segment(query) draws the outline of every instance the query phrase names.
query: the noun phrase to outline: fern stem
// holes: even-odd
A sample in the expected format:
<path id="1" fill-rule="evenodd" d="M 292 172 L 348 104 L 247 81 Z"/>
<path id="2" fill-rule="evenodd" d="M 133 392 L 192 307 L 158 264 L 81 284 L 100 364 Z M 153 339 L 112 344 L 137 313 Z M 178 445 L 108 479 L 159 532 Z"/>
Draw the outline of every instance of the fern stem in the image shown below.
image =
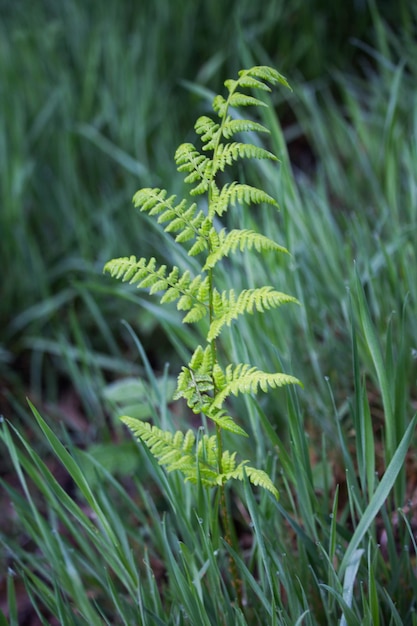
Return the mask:
<path id="1" fill-rule="evenodd" d="M 232 528 L 233 523 L 226 500 L 226 489 L 224 483 L 220 487 L 220 516 L 224 531 L 224 536 L 225 540 L 231 547 L 237 549 L 234 545 L 235 534 Z M 235 591 L 237 603 L 240 609 L 243 610 L 242 587 L 242 581 L 239 576 L 236 561 L 230 553 L 228 557 L 232 585 Z M 208 268 L 209 294 L 209 321 L 211 327 L 214 317 L 214 272 L 213 268 Z M 219 474 L 223 474 L 223 466 L 222 461 L 223 449 L 222 430 L 220 426 L 216 423 L 217 455 L 217 467 Z M 215 338 L 210 341 L 213 369 L 218 359 L 217 341 Z M 209 206 L 209 215 L 211 214 L 210 209 L 210 205 L 212 201 L 212 187 L 209 186 L 208 196 Z M 221 129 L 220 129 L 217 143 L 213 154 L 214 158 L 220 142 L 221 134 Z M 218 391 L 214 382 L 213 395 L 216 395 Z M 208 251 L 208 255 L 212 253 L 212 249 L 209 242 Z M 214 376 L 211 377 L 214 381 Z"/>
<path id="2" fill-rule="evenodd" d="M 226 498 L 226 489 L 224 484 L 220 488 L 221 492 L 220 497 L 220 509 L 224 532 L 224 537 L 227 543 L 236 551 L 235 538 L 232 527 L 232 520 Z M 230 553 L 229 555 L 229 568 L 232 584 L 236 594 L 236 598 L 239 608 L 243 611 L 243 595 L 242 590 L 243 584 L 241 579 L 239 576 L 236 561 Z"/>
<path id="3" fill-rule="evenodd" d="M 220 426 L 216 424 L 217 452 L 217 467 L 219 474 L 223 473 L 222 460 L 223 451 L 222 430 Z M 213 310 L 213 293 L 214 289 L 213 282 L 213 271 L 211 268 L 208 273 L 209 277 L 209 313 L 210 325 L 212 322 L 214 313 Z M 218 356 L 217 343 L 215 338 L 211 342 L 211 347 L 213 368 L 217 362 Z M 218 390 L 214 384 L 213 392 L 214 396 L 217 394 Z M 213 378 L 214 381 L 214 375 Z"/>

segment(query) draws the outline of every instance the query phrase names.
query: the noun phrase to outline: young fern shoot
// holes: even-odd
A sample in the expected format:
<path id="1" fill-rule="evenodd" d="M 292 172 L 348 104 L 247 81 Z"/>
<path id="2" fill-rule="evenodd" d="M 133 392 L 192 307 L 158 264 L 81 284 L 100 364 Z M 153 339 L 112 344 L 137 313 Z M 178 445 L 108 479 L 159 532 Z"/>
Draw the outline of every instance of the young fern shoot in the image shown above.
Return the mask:
<path id="1" fill-rule="evenodd" d="M 184 312 L 183 322 L 192 324 L 208 318 L 208 329 L 204 344 L 197 346 L 189 362 L 179 373 L 175 399 L 183 398 L 194 413 L 203 415 L 215 424 L 215 435 L 205 434 L 197 439 L 192 431 L 171 433 L 127 415 L 121 418 L 168 472 L 179 470 L 189 482 L 200 482 L 207 487 L 222 487 L 230 480 L 243 480 L 245 475 L 252 484 L 262 486 L 278 498 L 278 491 L 270 477 L 262 470 L 248 465 L 248 461 L 236 462 L 236 452 L 223 449 L 222 431 L 226 430 L 241 436 L 248 435 L 229 413 L 225 404 L 230 395 L 250 394 L 300 382 L 297 378 L 280 372 L 268 373 L 246 363 L 221 365 L 218 353 L 218 340 L 225 328 L 242 315 L 269 310 L 298 300 L 269 286 L 246 289 L 237 294 L 233 289 L 219 291 L 216 286 L 216 269 L 223 259 L 237 252 L 252 249 L 261 254 L 266 250 L 284 254 L 288 251 L 266 236 L 249 229 L 218 230 L 216 225 L 224 214 L 236 205 L 266 204 L 277 207 L 275 199 L 262 190 L 236 181 L 219 186 L 219 174 L 242 159 L 266 159 L 277 162 L 276 156 L 262 147 L 236 140 L 236 135 L 245 132 L 269 132 L 258 122 L 231 116 L 231 110 L 251 106 L 266 106 L 262 100 L 247 94 L 245 90 L 270 92 L 270 85 L 289 86 L 285 78 L 275 70 L 266 66 L 257 66 L 239 72 L 238 79 L 225 81 L 228 96 L 216 95 L 212 105 L 217 121 L 207 116 L 200 117 L 195 124 L 195 130 L 201 141 L 201 152 L 191 143 L 181 144 L 174 155 L 178 170 L 185 174 L 185 182 L 191 185 L 190 197 L 206 195 L 208 209 L 204 211 L 194 202 L 177 198 L 158 188 L 145 188 L 138 191 L 133 198 L 134 205 L 163 224 L 166 232 L 173 234 L 178 245 L 187 245 L 188 255 L 201 257 L 201 272 L 195 276 L 175 266 L 158 265 L 155 258 L 124 257 L 109 261 L 103 269 L 114 277 L 149 290 L 151 295 L 162 291 L 161 304 L 177 301 L 177 309 Z"/>

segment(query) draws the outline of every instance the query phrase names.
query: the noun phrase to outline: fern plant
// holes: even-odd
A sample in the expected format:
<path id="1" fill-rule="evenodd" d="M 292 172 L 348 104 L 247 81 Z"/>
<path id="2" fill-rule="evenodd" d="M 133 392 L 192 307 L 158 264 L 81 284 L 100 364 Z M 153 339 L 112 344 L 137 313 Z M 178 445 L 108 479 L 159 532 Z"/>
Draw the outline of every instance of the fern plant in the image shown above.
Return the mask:
<path id="1" fill-rule="evenodd" d="M 267 373 L 249 364 L 221 364 L 219 354 L 220 334 L 242 315 L 269 310 L 298 300 L 270 286 L 261 286 L 236 293 L 234 289 L 219 290 L 216 285 L 219 263 L 236 252 L 254 249 L 258 254 L 267 250 L 286 254 L 286 249 L 266 236 L 253 230 L 219 228 L 220 218 L 237 205 L 267 204 L 277 208 L 277 201 L 261 189 L 235 181 L 219 185 L 226 169 L 242 159 L 266 159 L 277 162 L 277 157 L 262 147 L 236 139 L 242 133 L 268 133 L 267 128 L 258 122 L 238 116 L 235 110 L 250 106 L 266 106 L 262 100 L 249 94 L 244 90 L 270 92 L 270 85 L 289 86 L 285 78 L 275 70 L 266 66 L 257 66 L 239 72 L 237 80 L 226 80 L 227 98 L 217 94 L 212 104 L 216 119 L 201 115 L 194 126 L 201 141 L 201 150 L 190 143 L 181 144 L 174 155 L 178 170 L 185 174 L 185 182 L 191 185 L 190 200 L 177 198 L 158 188 L 145 188 L 138 191 L 133 200 L 135 206 L 164 225 L 165 231 L 174 235 L 178 245 L 187 246 L 188 254 L 200 258 L 201 272 L 193 276 L 190 271 L 158 264 L 155 258 L 124 257 L 109 261 L 104 269 L 114 277 L 149 290 L 150 294 L 162 293 L 160 304 L 176 302 L 177 309 L 184 312 L 183 323 L 194 324 L 206 317 L 208 321 L 205 343 L 197 346 L 189 362 L 179 374 L 175 398 L 184 398 L 192 411 L 212 421 L 215 426 L 215 435 L 204 434 L 197 439 L 193 431 L 173 433 L 128 416 L 121 418 L 168 471 L 180 470 L 187 481 L 200 482 L 208 488 L 219 487 L 221 491 L 222 513 L 226 539 L 230 540 L 230 524 L 224 497 L 225 484 L 233 479 L 242 480 L 246 476 L 252 484 L 261 486 L 278 498 L 277 488 L 267 473 L 248 464 L 246 460 L 238 462 L 234 451 L 224 450 L 223 431 L 229 431 L 238 436 L 248 435 L 228 410 L 227 400 L 231 395 L 250 394 L 300 382 L 295 377 L 279 372 Z M 206 196 L 205 210 L 191 199 L 202 195 Z"/>

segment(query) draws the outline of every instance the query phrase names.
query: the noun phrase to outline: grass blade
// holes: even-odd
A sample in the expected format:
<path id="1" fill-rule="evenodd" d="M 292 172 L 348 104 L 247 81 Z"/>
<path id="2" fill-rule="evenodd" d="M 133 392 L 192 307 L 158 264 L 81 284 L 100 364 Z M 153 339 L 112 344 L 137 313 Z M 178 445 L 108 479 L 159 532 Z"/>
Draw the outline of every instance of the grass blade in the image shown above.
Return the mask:
<path id="1" fill-rule="evenodd" d="M 363 514 L 361 519 L 350 541 L 340 566 L 339 575 L 342 578 L 358 547 L 377 514 L 387 499 L 398 475 L 404 463 L 405 457 L 413 435 L 417 420 L 417 413 L 411 421 L 405 433 L 386 470 L 382 479 Z"/>

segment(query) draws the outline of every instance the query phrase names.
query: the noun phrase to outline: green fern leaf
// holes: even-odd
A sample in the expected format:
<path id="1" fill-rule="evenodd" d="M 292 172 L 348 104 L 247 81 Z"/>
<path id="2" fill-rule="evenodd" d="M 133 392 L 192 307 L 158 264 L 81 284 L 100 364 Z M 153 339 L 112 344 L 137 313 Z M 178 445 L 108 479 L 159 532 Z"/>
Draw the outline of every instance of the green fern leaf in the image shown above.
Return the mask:
<path id="1" fill-rule="evenodd" d="M 233 119 L 229 118 L 225 122 L 222 128 L 222 133 L 224 138 L 228 139 L 236 134 L 243 132 L 256 132 L 271 133 L 266 127 L 259 123 L 251 120 L 243 119 Z"/>
<path id="2" fill-rule="evenodd" d="M 144 258 L 137 260 L 135 256 L 110 260 L 106 264 L 103 272 L 109 272 L 111 276 L 133 284 L 137 284 L 137 288 L 147 288 L 152 295 L 158 291 L 166 292 L 161 298 L 161 303 L 171 302 L 178 299 L 177 310 L 189 311 L 183 319 L 185 323 L 195 322 L 200 320 L 208 313 L 209 285 L 208 277 L 203 277 L 199 275 L 192 279 L 188 270 L 180 277 L 178 269 L 175 265 L 167 276 L 167 266 L 157 267 L 155 258 L 148 259 Z"/>
<path id="3" fill-rule="evenodd" d="M 190 256 L 195 256 L 203 252 L 208 249 L 208 241 L 206 237 L 199 236 L 191 247 L 187 254 Z"/>
<path id="4" fill-rule="evenodd" d="M 228 478 L 233 478 L 242 481 L 244 480 L 244 475 L 246 475 L 249 480 L 253 485 L 261 487 L 271 492 L 278 501 L 279 497 L 279 493 L 268 474 L 262 470 L 246 465 L 247 462 L 241 462 L 234 471 L 230 472 Z"/>
<path id="5" fill-rule="evenodd" d="M 270 373 L 264 372 L 253 366 L 246 364 L 240 364 L 236 366 L 229 365 L 226 369 L 225 374 L 227 383 L 215 397 L 212 404 L 213 408 L 221 408 L 224 402 L 228 396 L 242 394 L 257 393 L 259 388 L 266 393 L 269 388 L 274 388 L 281 387 L 286 385 L 295 384 L 302 386 L 301 382 L 293 376 L 281 373 Z"/>
<path id="6" fill-rule="evenodd" d="M 232 322 L 240 315 L 247 313 L 251 314 L 255 311 L 262 312 L 269 309 L 278 307 L 286 303 L 295 303 L 299 304 L 298 300 L 292 296 L 286 294 L 275 290 L 270 286 L 263 286 L 265 287 L 244 290 L 239 294 L 237 298 L 233 289 L 228 292 L 224 292 L 220 295 L 217 291 L 214 295 L 214 312 L 215 316 L 210 326 L 207 337 L 207 341 L 212 341 L 218 336 L 225 325 L 230 326 Z"/>
<path id="7" fill-rule="evenodd" d="M 190 324 L 198 322 L 206 316 L 208 311 L 206 303 L 196 303 L 190 308 L 189 312 L 185 315 L 183 319 L 183 323 Z"/>
<path id="8" fill-rule="evenodd" d="M 226 167 L 243 158 L 270 159 L 268 160 L 279 161 L 273 153 L 258 146 L 246 143 L 237 142 L 233 142 L 228 144 L 220 144 L 214 156 L 213 167 L 213 176 L 219 171 L 224 171 Z"/>
<path id="9" fill-rule="evenodd" d="M 215 96 L 212 103 L 212 107 L 219 117 L 222 118 L 226 115 L 228 107 L 228 103 L 223 96 L 219 94 Z"/>
<path id="10" fill-rule="evenodd" d="M 215 388 L 215 384 L 222 387 L 227 383 L 223 372 L 218 364 L 213 364 L 213 354 L 211 345 L 209 343 L 204 350 L 201 346 L 198 346 L 191 358 L 188 367 L 183 367 L 178 377 L 177 384 L 177 388 L 174 394 L 173 400 L 184 398 L 188 406 L 194 413 L 203 413 L 210 419 L 222 428 L 236 434 L 247 436 L 246 432 L 228 415 L 222 410 L 217 409 L 211 410 Z"/>
<path id="11" fill-rule="evenodd" d="M 235 107 L 246 106 L 249 104 L 259 104 L 265 107 L 265 103 L 254 98 L 255 102 L 248 100 L 246 94 L 241 94 L 236 90 L 242 87 L 246 88 L 259 89 L 263 91 L 269 91 L 270 89 L 265 83 L 275 84 L 279 83 L 291 89 L 285 77 L 272 68 L 265 66 L 256 66 L 239 72 L 239 78 L 236 80 L 229 80 L 225 81 L 225 85 L 229 92 L 229 98 L 226 100 L 223 96 L 219 95 L 215 96 L 212 105 L 213 110 L 217 113 L 220 118 L 224 118 L 230 105 Z"/>
<path id="12" fill-rule="evenodd" d="M 200 463 L 206 464 L 212 468 L 216 468 L 217 473 L 218 456 L 217 439 L 215 435 L 211 436 L 204 434 L 200 436 L 197 445 L 197 456 Z"/>
<path id="13" fill-rule="evenodd" d="M 237 87 L 242 88 L 259 89 L 266 92 L 272 92 L 269 86 L 263 82 L 247 74 L 242 74 L 237 81 L 226 81 L 225 85 L 229 88 L 229 92 L 232 89 Z M 226 83 L 231 83 L 229 87 Z"/>
<path id="14" fill-rule="evenodd" d="M 199 235 L 193 245 L 188 252 L 188 256 L 194 256 L 209 249 L 212 241 L 213 235 L 214 237 L 217 231 L 212 225 L 212 220 L 209 215 L 201 225 L 199 232 Z"/>
<path id="15" fill-rule="evenodd" d="M 199 182 L 190 192 L 191 195 L 198 195 L 204 193 L 208 190 L 212 177 L 212 160 L 198 152 L 198 150 L 190 143 L 183 143 L 178 148 L 175 154 L 175 161 L 179 172 L 188 172 L 188 176 L 185 177 L 185 182 L 191 184 Z"/>
<path id="16" fill-rule="evenodd" d="M 227 450 L 222 453 L 222 472 L 223 476 L 230 475 L 235 471 L 236 467 L 236 452 L 231 453 Z"/>
<path id="17" fill-rule="evenodd" d="M 158 188 L 143 188 L 134 195 L 133 201 L 135 206 L 139 208 L 141 212 L 148 212 L 150 216 L 158 216 L 158 223 L 164 223 L 169 222 L 164 229 L 167 232 L 176 232 L 180 231 L 175 240 L 179 242 L 184 242 L 200 235 L 201 230 L 207 218 L 201 210 L 197 212 L 197 205 L 194 203 L 188 206 L 186 201 L 182 200 L 177 204 L 175 204 L 176 195 L 173 195 L 167 198 L 167 192 Z"/>
<path id="18" fill-rule="evenodd" d="M 239 426 L 233 418 L 224 411 L 216 409 L 212 412 L 209 407 L 205 414 L 208 418 L 217 424 L 221 429 L 226 430 L 234 434 L 243 436 L 248 437 L 248 435 L 244 429 Z M 212 403 L 212 397 L 211 400 Z"/>
<path id="19" fill-rule="evenodd" d="M 193 371 L 197 371 L 202 373 L 206 373 L 211 372 L 213 365 L 213 353 L 210 345 L 208 345 L 203 349 L 200 344 L 195 350 L 192 356 L 190 361 L 189 366 Z"/>
<path id="20" fill-rule="evenodd" d="M 236 468 L 236 452 L 231 453 L 227 450 L 222 453 L 222 473 L 218 473 L 217 466 L 218 457 L 216 436 L 203 435 L 199 440 L 195 450 L 196 437 L 191 429 L 185 433 L 178 431 L 174 433 L 163 430 L 146 422 L 127 416 L 122 416 L 121 421 L 125 423 L 136 437 L 147 446 L 160 465 L 164 466 L 168 472 L 181 471 L 184 475 L 186 480 L 195 483 L 200 479 L 204 487 L 212 487 L 221 485 L 231 479 L 243 480 L 244 471 L 253 485 L 262 487 L 270 491 L 278 498 L 278 492 L 271 480 L 265 472 L 246 465 L 247 461 L 240 463 Z"/>
<path id="21" fill-rule="evenodd" d="M 268 251 L 269 250 L 284 253 L 288 253 L 287 249 L 281 246 L 266 236 L 249 229 L 234 229 L 228 232 L 224 229 L 218 233 L 217 241 L 212 241 L 212 251 L 208 256 L 203 269 L 206 270 L 212 268 L 224 257 L 228 256 L 230 252 L 249 250 L 253 248 L 258 252 Z"/>
<path id="22" fill-rule="evenodd" d="M 124 282 L 139 283 L 138 286 L 143 287 L 143 283 L 151 276 L 154 282 L 162 280 L 167 284 L 166 279 L 166 266 L 162 266 L 156 270 L 156 259 L 153 257 L 149 259 L 141 258 L 138 260 L 133 256 L 114 259 L 106 263 L 104 268 L 104 272 L 108 272 L 114 278 L 120 279 Z"/>
<path id="23" fill-rule="evenodd" d="M 183 367 L 178 377 L 178 387 L 174 399 L 182 397 L 186 400 L 188 407 L 196 414 L 202 413 L 206 414 L 210 409 L 213 399 L 211 394 L 214 388 L 211 375 L 206 375 L 195 373 L 189 368 Z"/>
<path id="24" fill-rule="evenodd" d="M 193 354 L 189 363 L 188 367 L 183 367 L 178 377 L 177 388 L 173 399 L 177 399 L 181 397 L 186 397 L 186 394 L 191 387 L 194 391 L 196 384 L 195 375 L 207 376 L 211 385 L 210 389 L 212 389 L 211 371 L 213 362 L 212 361 L 212 353 L 208 345 L 204 350 L 201 345 L 198 345 Z"/>
<path id="25" fill-rule="evenodd" d="M 239 80 L 245 81 L 249 77 L 255 77 L 274 85 L 279 83 L 291 90 L 291 88 L 286 78 L 281 74 L 273 68 L 266 66 L 255 66 L 248 69 L 240 70 L 238 74 L 239 76 Z"/>
<path id="26" fill-rule="evenodd" d="M 274 495 L 277 500 L 279 499 L 279 494 L 278 490 L 273 483 L 271 479 L 265 471 L 249 466 L 245 466 L 244 470 L 251 483 L 256 486 L 259 486 L 269 491 Z"/>
<path id="27" fill-rule="evenodd" d="M 173 433 L 159 429 L 148 422 L 127 416 L 122 416 L 120 419 L 131 429 L 135 436 L 141 439 L 147 446 L 160 463 L 166 465 L 169 472 L 171 467 L 185 455 L 192 453 L 195 442 L 195 435 L 191 429 L 185 435 L 179 431 Z"/>
<path id="28" fill-rule="evenodd" d="M 177 308 L 179 310 L 189 311 L 183 319 L 183 323 L 194 323 L 202 319 L 208 312 L 209 290 L 209 281 L 207 277 L 203 279 L 201 275 L 198 275 L 190 282 L 183 294 L 178 301 Z M 179 281 L 177 287 L 180 287 L 182 281 Z"/>
<path id="29" fill-rule="evenodd" d="M 265 107 L 269 106 L 266 103 L 259 99 L 240 92 L 234 92 L 229 99 L 229 105 L 237 108 L 243 106 L 260 106 Z"/>
<path id="30" fill-rule="evenodd" d="M 201 135 L 201 140 L 204 145 L 203 150 L 213 149 L 219 134 L 220 130 L 220 125 L 216 123 L 210 118 L 206 116 L 202 116 L 196 120 L 195 129 L 197 134 Z"/>
<path id="31" fill-rule="evenodd" d="M 160 465 L 164 465 L 168 472 L 179 470 L 184 474 L 186 480 L 196 483 L 199 477 L 204 486 L 211 487 L 217 485 L 219 473 L 216 469 L 217 457 L 216 436 L 209 437 L 205 435 L 201 438 L 195 451 L 195 434 L 189 429 L 185 434 L 180 431 L 173 433 L 161 429 L 146 422 L 125 415 L 120 419 L 132 430 L 133 434 L 147 446 Z"/>
<path id="32" fill-rule="evenodd" d="M 270 132 L 265 126 L 252 120 L 244 119 L 232 119 L 229 115 L 221 126 L 207 116 L 201 116 L 197 121 L 195 125 L 196 132 L 201 136 L 201 140 L 204 145 L 202 149 L 205 151 L 214 149 L 219 139 L 219 134 L 228 139 L 236 134 L 244 132 L 260 132 L 269 134 Z"/>
<path id="33" fill-rule="evenodd" d="M 248 205 L 266 203 L 278 208 L 278 204 L 275 199 L 264 191 L 250 185 L 233 182 L 233 183 L 224 185 L 220 192 L 210 204 L 209 217 L 215 213 L 220 216 L 228 210 L 229 205 L 234 206 L 238 203 Z"/>
<path id="34" fill-rule="evenodd" d="M 188 367 L 183 367 L 178 377 L 177 384 L 177 388 L 174 395 L 174 399 L 184 398 L 187 402 L 187 405 L 196 413 L 208 411 L 213 399 L 211 395 L 214 389 L 212 374 L 213 364 L 213 353 L 209 344 L 204 350 L 199 344 L 195 350 L 192 356 Z"/>

